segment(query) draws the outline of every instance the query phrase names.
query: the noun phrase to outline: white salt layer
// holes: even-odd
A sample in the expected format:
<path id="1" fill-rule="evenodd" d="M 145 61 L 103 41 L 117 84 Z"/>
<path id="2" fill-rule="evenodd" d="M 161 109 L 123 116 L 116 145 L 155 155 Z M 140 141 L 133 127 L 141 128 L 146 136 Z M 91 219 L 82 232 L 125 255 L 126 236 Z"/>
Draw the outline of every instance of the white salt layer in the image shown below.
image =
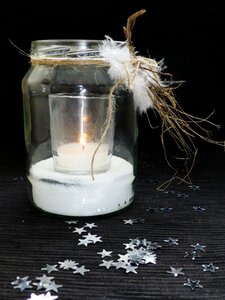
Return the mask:
<path id="1" fill-rule="evenodd" d="M 46 159 L 32 165 L 28 179 L 31 183 L 34 204 L 39 208 L 47 212 L 60 215 L 69 216 L 94 216 L 112 213 L 124 208 L 130 204 L 133 199 L 133 184 L 134 178 L 133 169 L 133 165 L 127 161 L 117 156 L 112 156 L 111 166 L 109 170 L 95 175 L 93 180 L 90 175 L 73 175 L 56 172 L 54 169 L 53 158 Z"/>

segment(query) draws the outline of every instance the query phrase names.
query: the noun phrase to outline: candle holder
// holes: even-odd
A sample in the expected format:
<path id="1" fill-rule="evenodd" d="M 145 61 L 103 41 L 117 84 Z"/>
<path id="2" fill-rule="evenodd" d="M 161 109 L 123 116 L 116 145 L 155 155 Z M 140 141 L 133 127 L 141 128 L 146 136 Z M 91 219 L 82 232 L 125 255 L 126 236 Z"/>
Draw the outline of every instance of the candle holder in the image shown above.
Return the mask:
<path id="1" fill-rule="evenodd" d="M 91 40 L 38 40 L 31 43 L 32 63 L 31 67 L 23 79 L 22 86 L 24 105 L 24 129 L 27 154 L 27 188 L 29 197 L 32 203 L 37 209 L 56 216 L 84 217 L 99 216 L 118 212 L 129 206 L 134 199 L 135 189 L 137 144 L 137 113 L 132 94 L 124 85 L 117 86 L 109 74 L 110 63 L 100 55 L 99 48 L 103 41 Z M 122 42 L 116 42 L 119 46 Z"/>
<path id="2" fill-rule="evenodd" d="M 103 137 L 104 131 L 104 127 L 107 121 L 107 115 L 109 95 L 103 95 L 79 96 L 71 94 L 61 93 L 49 95 L 50 115 L 51 143 L 55 170 L 61 172 L 72 174 L 86 174 L 103 172 L 108 170 L 110 166 L 113 148 L 114 130 L 114 111 L 113 113 L 106 133 Z"/>

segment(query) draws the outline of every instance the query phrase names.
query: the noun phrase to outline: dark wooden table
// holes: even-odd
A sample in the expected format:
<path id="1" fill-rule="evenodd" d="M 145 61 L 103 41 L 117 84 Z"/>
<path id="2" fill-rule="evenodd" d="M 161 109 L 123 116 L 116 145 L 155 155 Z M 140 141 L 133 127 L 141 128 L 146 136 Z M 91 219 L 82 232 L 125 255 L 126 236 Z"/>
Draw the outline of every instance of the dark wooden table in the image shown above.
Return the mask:
<path id="1" fill-rule="evenodd" d="M 0 167 L 0 300 L 21 300 L 29 299 L 32 293 L 39 294 L 47 293 L 42 289 L 37 290 L 37 286 L 33 285 L 43 274 L 53 277 L 56 284 L 64 286 L 58 288 L 58 292 L 50 291 L 51 295 L 57 296 L 60 300 L 89 299 L 220 299 L 225 299 L 225 152 L 220 148 L 201 150 L 192 173 L 192 185 L 172 185 L 165 191 L 157 191 L 157 186 L 169 177 L 171 173 L 160 152 L 156 151 L 139 153 L 137 184 L 134 202 L 128 209 L 115 215 L 94 219 L 80 219 L 77 224 L 69 224 L 65 222 L 71 218 L 64 219 L 51 217 L 38 211 L 32 206 L 27 197 L 25 183 L 24 156 L 15 154 L 14 150 L 6 147 L 1 149 Z M 121 268 L 100 266 L 103 259 L 116 261 L 119 257 L 127 252 L 125 244 L 136 238 L 149 241 L 161 246 L 153 251 L 156 256 L 156 264 L 150 263 L 140 264 L 134 273 Z M 92 243 L 86 246 L 78 244 L 83 234 L 73 233 L 75 227 L 84 227 L 88 223 L 93 223 L 98 226 L 91 228 L 85 227 L 86 231 L 102 238 L 100 242 Z M 69 259 L 90 270 L 83 275 L 79 274 L 74 274 L 72 270 L 65 270 L 59 267 L 59 263 Z M 22 291 L 11 284 L 18 276 L 22 278 L 27 276 L 32 288 Z M 192 289 L 184 285 L 189 279 L 197 282 L 203 287 Z M 171 267 L 182 268 L 183 273 L 176 277 L 170 273 Z M 58 270 L 49 273 L 41 269 L 47 265 L 55 265 Z M 213 272 L 205 271 L 203 266 L 211 263 L 218 268 Z M 104 249 L 112 252 L 110 257 L 103 258 L 98 254 Z M 193 257 L 193 253 L 195 244 L 200 244 L 205 251 L 197 250 Z M 164 240 L 175 239 L 176 243 L 171 245 Z M 136 220 L 133 225 L 125 224 L 129 219 Z M 192 253 L 192 257 L 186 254 Z"/>

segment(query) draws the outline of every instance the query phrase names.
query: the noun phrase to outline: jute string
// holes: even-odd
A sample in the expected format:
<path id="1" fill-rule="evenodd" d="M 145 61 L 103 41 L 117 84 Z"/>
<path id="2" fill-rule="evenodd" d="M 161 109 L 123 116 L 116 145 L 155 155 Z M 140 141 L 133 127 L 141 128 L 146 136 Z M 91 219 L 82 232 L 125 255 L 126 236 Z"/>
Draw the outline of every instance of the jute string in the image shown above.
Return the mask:
<path id="1" fill-rule="evenodd" d="M 110 65 L 109 62 L 104 59 L 98 58 L 90 58 L 86 57 L 85 59 L 71 58 L 62 58 L 48 57 L 34 56 L 30 56 L 31 64 L 34 65 L 89 65 L 106 66 L 106 67 Z"/>

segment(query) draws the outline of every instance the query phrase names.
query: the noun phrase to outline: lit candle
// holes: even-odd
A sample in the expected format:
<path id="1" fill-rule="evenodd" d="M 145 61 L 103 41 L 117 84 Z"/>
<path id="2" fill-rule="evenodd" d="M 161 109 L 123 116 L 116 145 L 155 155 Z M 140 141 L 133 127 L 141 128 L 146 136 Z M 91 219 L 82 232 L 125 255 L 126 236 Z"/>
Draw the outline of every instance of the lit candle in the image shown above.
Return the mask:
<path id="1" fill-rule="evenodd" d="M 114 137 L 114 113 L 107 131 L 104 136 L 104 141 L 100 144 L 107 119 L 108 95 L 89 96 L 78 96 L 71 94 L 53 94 L 49 96 L 50 121 L 52 152 L 54 160 L 54 167 L 56 171 L 73 174 L 85 174 L 105 172 L 109 169 L 111 161 Z"/>
<path id="2" fill-rule="evenodd" d="M 54 158 L 55 164 L 55 168 L 57 171 L 77 173 L 91 173 L 91 163 L 94 153 L 98 146 L 98 144 L 89 142 L 87 144 L 83 138 L 83 142 L 77 143 L 70 143 L 59 146 L 57 150 L 57 154 Z M 95 155 L 94 160 L 93 168 L 94 172 L 98 172 L 103 171 L 109 167 L 111 155 L 109 155 L 109 144 L 101 144 L 98 150 Z"/>

